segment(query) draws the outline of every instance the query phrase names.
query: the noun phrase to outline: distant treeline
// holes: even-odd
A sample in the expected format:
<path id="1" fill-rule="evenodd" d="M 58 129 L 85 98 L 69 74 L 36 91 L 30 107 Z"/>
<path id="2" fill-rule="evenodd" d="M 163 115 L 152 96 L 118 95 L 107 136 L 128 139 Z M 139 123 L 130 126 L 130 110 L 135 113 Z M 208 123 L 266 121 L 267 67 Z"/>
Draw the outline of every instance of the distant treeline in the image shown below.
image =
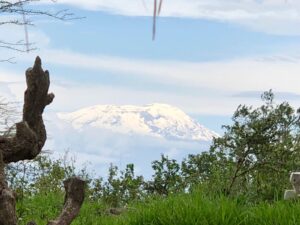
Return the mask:
<path id="1" fill-rule="evenodd" d="M 240 105 L 232 116 L 233 125 L 223 126 L 225 132 L 222 137 L 214 138 L 210 150 L 197 155 L 188 155 L 181 163 L 162 155 L 159 160 L 152 162 L 153 174 L 151 179 L 147 181 L 144 177 L 135 174 L 134 164 L 129 164 L 123 171 L 112 164 L 109 169 L 107 179 L 99 178 L 92 178 L 85 169 L 79 170 L 74 166 L 74 162 L 63 159 L 54 160 L 46 156 L 40 156 L 32 162 L 24 162 L 8 165 L 6 172 L 10 186 L 14 189 L 19 200 L 25 197 L 52 192 L 63 192 L 63 180 L 74 175 L 80 176 L 89 182 L 86 191 L 88 201 L 99 201 L 111 207 L 121 207 L 135 201 L 146 201 L 149 197 L 158 196 L 168 196 L 177 193 L 187 193 L 200 186 L 202 191 L 208 195 L 225 195 L 229 197 L 242 197 L 250 202 L 271 201 L 281 197 L 285 189 L 289 187 L 289 175 L 291 171 L 296 171 L 300 169 L 300 122 L 299 111 L 295 110 L 289 103 L 285 102 L 279 104 L 275 104 L 272 90 L 262 94 L 262 105 L 256 109 L 250 106 Z"/>

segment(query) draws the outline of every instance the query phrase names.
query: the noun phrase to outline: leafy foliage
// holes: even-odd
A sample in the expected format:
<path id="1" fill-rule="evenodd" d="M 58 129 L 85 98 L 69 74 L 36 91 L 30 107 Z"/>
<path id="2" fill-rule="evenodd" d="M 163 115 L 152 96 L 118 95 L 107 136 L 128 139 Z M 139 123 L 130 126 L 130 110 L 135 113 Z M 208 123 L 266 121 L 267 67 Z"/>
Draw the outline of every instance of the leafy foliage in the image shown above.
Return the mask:
<path id="1" fill-rule="evenodd" d="M 8 164 L 6 167 L 6 174 L 7 180 L 10 186 L 16 193 L 19 199 L 25 196 L 31 196 L 37 194 L 46 194 L 50 192 L 59 193 L 63 191 L 63 181 L 67 179 L 76 175 L 81 177 L 88 181 L 91 180 L 86 170 L 76 171 L 73 160 L 67 162 L 67 157 L 60 158 L 55 160 L 50 158 L 46 155 L 41 155 L 30 161 L 24 161 L 12 164 Z"/>
<path id="2" fill-rule="evenodd" d="M 299 136 L 300 122 L 299 114 L 286 102 L 276 105 L 274 102 L 274 96 L 271 90 L 262 94 L 263 105 L 257 108 L 240 105 L 232 117 L 233 125 L 229 126 L 224 126 L 226 132 L 222 137 L 215 139 L 211 149 L 211 154 L 215 155 L 218 159 L 218 163 L 226 165 L 225 170 L 221 173 L 224 179 L 228 180 L 226 190 L 227 194 L 249 194 L 266 199 L 272 199 L 277 191 L 282 191 L 287 185 L 289 173 L 300 168 L 300 153 Z"/>
<path id="3" fill-rule="evenodd" d="M 151 194 L 156 194 L 164 196 L 168 196 L 170 194 L 176 193 L 183 189 L 183 181 L 181 176 L 180 175 L 180 165 L 175 161 L 177 160 L 171 160 L 167 157 L 163 155 L 162 154 L 161 159 L 161 161 L 157 160 L 152 163 L 152 167 L 154 171 L 153 180 L 148 182 L 146 185 L 146 190 Z"/>
<path id="4" fill-rule="evenodd" d="M 180 163 L 164 155 L 158 160 L 152 162 L 153 174 L 151 179 L 147 181 L 141 176 L 135 174 L 134 164 L 128 164 L 123 171 L 112 164 L 109 169 L 107 179 L 100 177 L 96 179 L 92 178 L 85 169 L 79 170 L 75 168 L 74 161 L 68 162 L 66 158 L 54 160 L 44 156 L 39 157 L 31 163 L 25 162 L 9 165 L 6 170 L 8 181 L 17 194 L 20 219 L 31 213 L 25 209 L 29 201 L 39 201 L 44 198 L 49 198 L 50 204 L 62 204 L 56 203 L 56 196 L 62 196 L 62 181 L 71 176 L 78 175 L 89 181 L 87 191 L 88 198 L 83 209 L 83 213 L 88 213 L 91 208 L 96 220 L 89 220 L 83 215 L 77 220 L 78 224 L 96 224 L 100 221 L 109 224 L 142 224 L 146 223 L 157 224 L 170 224 L 190 218 L 187 224 L 196 224 L 198 220 L 205 221 L 209 224 L 240 224 L 238 221 L 245 221 L 241 224 L 250 224 L 259 220 L 260 210 L 269 214 L 264 215 L 269 221 L 274 222 L 273 217 L 278 218 L 280 210 L 286 209 L 292 212 L 300 206 L 293 206 L 275 201 L 282 198 L 283 191 L 289 186 L 289 173 L 300 169 L 300 114 L 286 102 L 275 104 L 273 92 L 269 91 L 262 95 L 263 104 L 259 107 L 240 105 L 235 112 L 232 118 L 233 123 L 224 127 L 225 131 L 223 136 L 214 139 L 210 150 L 196 155 L 189 155 Z M 106 218 L 107 213 L 106 209 L 111 207 L 129 210 L 128 215 L 117 222 Z M 41 215 L 41 222 L 55 214 L 50 208 L 41 208 L 39 213 L 50 210 L 47 216 Z M 276 207 L 272 209 L 263 202 L 271 200 Z M 129 211 L 132 207 L 137 209 L 139 213 Z M 283 217 L 290 221 L 286 213 Z M 247 212 L 241 214 L 243 208 Z"/>
<path id="5" fill-rule="evenodd" d="M 141 200 L 143 195 L 143 191 L 142 187 L 144 182 L 143 176 L 135 176 L 134 168 L 134 164 L 129 164 L 124 171 L 120 171 L 120 177 L 118 171 L 118 167 L 111 165 L 109 169 L 107 182 L 106 180 L 104 183 L 102 178 L 95 179 L 92 185 L 91 190 L 91 195 L 92 199 L 97 200 L 101 199 L 103 201 L 107 204 L 113 207 L 119 207 L 123 205 L 127 204 L 132 201 Z"/>

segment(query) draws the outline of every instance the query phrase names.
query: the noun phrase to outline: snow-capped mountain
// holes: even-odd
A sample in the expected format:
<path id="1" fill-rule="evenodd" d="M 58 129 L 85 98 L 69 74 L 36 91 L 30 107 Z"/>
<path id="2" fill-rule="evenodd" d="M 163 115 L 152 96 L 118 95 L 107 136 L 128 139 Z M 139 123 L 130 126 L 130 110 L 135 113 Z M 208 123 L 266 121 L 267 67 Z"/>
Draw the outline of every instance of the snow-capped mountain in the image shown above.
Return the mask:
<path id="1" fill-rule="evenodd" d="M 151 105 L 140 106 L 126 105 L 122 106 L 110 105 L 99 105 L 81 109 L 71 113 L 58 113 L 57 115 L 59 119 L 72 125 L 75 130 L 82 131 L 92 128 L 108 129 L 114 132 L 126 134 L 135 134 L 142 135 L 189 141 L 211 141 L 214 137 L 218 136 L 218 134 L 204 127 L 190 117 L 181 110 L 175 107 L 165 104 L 149 104 Z"/>

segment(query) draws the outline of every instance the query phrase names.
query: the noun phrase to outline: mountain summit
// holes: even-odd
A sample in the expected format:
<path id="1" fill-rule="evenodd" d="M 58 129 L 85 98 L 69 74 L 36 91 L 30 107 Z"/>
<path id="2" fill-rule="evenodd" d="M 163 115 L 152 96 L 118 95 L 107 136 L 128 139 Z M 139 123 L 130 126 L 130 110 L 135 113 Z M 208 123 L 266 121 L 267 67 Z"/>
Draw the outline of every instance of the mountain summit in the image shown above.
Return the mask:
<path id="1" fill-rule="evenodd" d="M 81 109 L 77 111 L 69 113 L 59 113 L 58 118 L 66 122 L 71 124 L 74 129 L 81 131 L 85 130 L 91 127 L 94 128 L 108 129 L 115 132 L 130 134 L 147 135 L 171 139 L 190 141 L 211 141 L 213 138 L 218 136 L 218 134 L 206 128 L 194 120 L 181 110 L 175 107 L 165 104 L 158 104 L 156 103 L 143 106 L 123 105 L 125 106 L 107 105 L 99 105 Z"/>

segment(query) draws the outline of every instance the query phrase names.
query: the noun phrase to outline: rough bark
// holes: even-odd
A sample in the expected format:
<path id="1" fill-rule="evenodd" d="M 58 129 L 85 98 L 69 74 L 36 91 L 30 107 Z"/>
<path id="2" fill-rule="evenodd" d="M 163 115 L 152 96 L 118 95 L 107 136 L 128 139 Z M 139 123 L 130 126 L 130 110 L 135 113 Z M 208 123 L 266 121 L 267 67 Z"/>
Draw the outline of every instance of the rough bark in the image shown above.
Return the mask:
<path id="1" fill-rule="evenodd" d="M 7 183 L 5 179 L 5 175 L 4 168 L 5 170 L 5 165 L 3 161 L 2 153 L 0 151 L 0 225 L 16 225 L 17 223 L 17 218 L 15 208 L 16 204 L 15 200 L 14 195 L 11 189 L 9 189 Z"/>
<path id="2" fill-rule="evenodd" d="M 70 178 L 64 182 L 65 190 L 66 191 L 65 202 L 63 210 L 61 214 L 56 220 L 52 221 L 49 222 L 48 225 L 70 225 L 72 221 L 76 218 L 79 213 L 81 207 L 84 200 L 84 190 L 85 182 L 79 178 Z"/>
<path id="3" fill-rule="evenodd" d="M 3 161 L 6 163 L 16 162 L 22 160 L 33 159 L 41 152 L 46 140 L 46 131 L 43 120 L 42 114 L 46 106 L 52 102 L 54 98 L 54 94 L 48 94 L 48 91 L 50 83 L 48 71 L 43 71 L 41 64 L 41 59 L 37 56 L 34 66 L 26 71 L 26 77 L 27 89 L 24 95 L 23 118 L 22 122 L 16 124 L 16 135 L 11 138 L 0 138 L 0 150 L 3 155 Z"/>
<path id="4" fill-rule="evenodd" d="M 5 164 L 22 160 L 35 158 L 41 151 L 46 139 L 46 132 L 42 116 L 45 107 L 52 102 L 54 95 L 48 93 L 50 83 L 48 71 L 43 71 L 41 65 L 41 59 L 37 56 L 33 68 L 29 68 L 26 72 L 27 89 L 24 95 L 23 120 L 16 124 L 16 135 L 13 137 L 1 137 L 0 140 L 0 225 L 17 225 L 17 219 L 15 207 L 15 200 L 13 192 L 8 186 L 6 181 L 4 172 Z"/>
<path id="5" fill-rule="evenodd" d="M 50 104 L 54 98 L 54 94 L 48 94 L 48 91 L 50 83 L 48 71 L 43 71 L 41 60 L 38 56 L 35 61 L 34 66 L 26 71 L 26 77 L 27 89 L 24 95 L 23 120 L 16 124 L 16 133 L 14 137 L 0 137 L 0 225 L 17 225 L 16 208 L 15 210 L 16 203 L 13 191 L 8 187 L 5 176 L 4 169 L 6 164 L 23 160 L 27 160 L 34 159 L 41 151 L 45 143 L 47 136 L 45 127 L 42 115 L 46 106 Z M 64 208 L 57 220 L 48 223 L 48 225 L 70 225 L 73 220 L 78 214 L 84 199 L 84 190 L 85 182 L 78 178 L 71 178 L 65 181 L 66 196 Z M 28 223 L 28 225 L 37 225 L 33 221 Z"/>

